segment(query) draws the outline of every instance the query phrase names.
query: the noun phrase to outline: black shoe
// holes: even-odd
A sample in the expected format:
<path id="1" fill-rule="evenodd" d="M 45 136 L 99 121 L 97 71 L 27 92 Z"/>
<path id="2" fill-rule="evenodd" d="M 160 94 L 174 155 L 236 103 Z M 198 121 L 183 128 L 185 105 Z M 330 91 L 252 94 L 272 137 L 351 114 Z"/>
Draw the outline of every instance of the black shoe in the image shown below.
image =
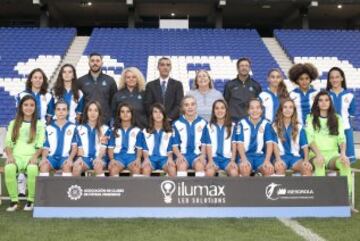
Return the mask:
<path id="1" fill-rule="evenodd" d="M 26 197 L 26 195 L 22 193 L 20 193 L 19 192 L 18 197 Z"/>

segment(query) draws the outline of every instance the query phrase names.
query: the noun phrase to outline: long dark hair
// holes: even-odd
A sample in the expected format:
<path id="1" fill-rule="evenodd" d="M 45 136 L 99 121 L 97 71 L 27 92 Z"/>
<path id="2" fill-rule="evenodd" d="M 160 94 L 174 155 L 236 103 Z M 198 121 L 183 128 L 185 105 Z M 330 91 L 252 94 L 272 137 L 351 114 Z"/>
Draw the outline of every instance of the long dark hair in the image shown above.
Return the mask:
<path id="1" fill-rule="evenodd" d="M 128 108 L 130 110 L 131 114 L 131 126 L 132 128 L 135 124 L 134 110 L 132 106 L 129 104 L 125 102 L 123 102 L 118 105 L 116 113 L 113 128 L 114 126 L 113 133 L 116 137 L 119 137 L 118 132 L 117 134 L 118 130 L 122 127 L 122 121 L 120 117 L 121 109 L 124 107 Z"/>
<path id="2" fill-rule="evenodd" d="M 284 99 L 289 97 L 289 93 L 288 92 L 287 87 L 284 82 L 284 78 L 283 74 L 281 70 L 277 68 L 272 68 L 274 69 L 270 69 L 267 76 L 270 77 L 270 76 L 272 72 L 276 72 L 279 73 L 282 79 L 279 84 L 277 90 L 277 94 L 279 98 L 280 99 Z"/>
<path id="3" fill-rule="evenodd" d="M 32 83 L 31 81 L 33 76 L 36 72 L 40 72 L 43 78 L 43 82 L 41 87 L 39 93 L 43 95 L 47 93 L 48 85 L 48 79 L 46 75 L 43 70 L 39 68 L 34 68 L 29 74 L 26 83 L 26 89 L 27 91 L 31 91 L 32 89 Z"/>
<path id="4" fill-rule="evenodd" d="M 82 119 L 81 124 L 87 124 L 89 120 L 88 116 L 88 112 L 89 108 L 91 105 L 95 105 L 97 109 L 99 114 L 95 127 L 97 131 L 98 137 L 100 138 L 102 134 L 101 128 L 102 124 L 102 120 L 103 116 L 101 107 L 98 101 L 91 101 L 87 103 L 84 109 L 84 114 Z"/>
<path id="5" fill-rule="evenodd" d="M 311 109 L 311 114 L 313 118 L 312 124 L 315 130 L 319 130 L 320 128 L 320 122 L 319 117 L 320 119 L 320 114 L 319 101 L 321 96 L 327 96 L 329 99 L 330 106 L 329 106 L 327 118 L 327 125 L 331 136 L 332 135 L 337 135 L 339 134 L 338 129 L 339 124 L 335 109 L 333 105 L 333 103 L 329 94 L 327 91 L 323 90 L 318 93 L 315 97 L 312 108 Z"/>
<path id="6" fill-rule="evenodd" d="M 37 114 L 37 107 L 35 98 L 32 95 L 28 94 L 30 95 L 25 95 L 20 101 L 19 106 L 18 106 L 14 124 L 11 135 L 11 141 L 15 144 L 19 136 L 20 128 L 24 120 L 24 116 L 23 107 L 24 102 L 28 100 L 32 100 L 34 102 L 35 106 L 34 112 L 31 119 L 31 128 L 28 143 L 32 143 L 36 137 L 37 117 L 36 112 Z"/>
<path id="7" fill-rule="evenodd" d="M 327 81 L 326 90 L 329 91 L 332 89 L 332 85 L 330 81 L 330 76 L 331 72 L 336 71 L 338 71 L 343 79 L 342 83 L 341 84 L 341 85 L 343 89 L 347 89 L 345 74 L 343 70 L 341 68 L 337 67 L 332 67 L 329 71 L 327 77 Z"/>
<path id="8" fill-rule="evenodd" d="M 153 117 L 153 113 L 154 109 L 156 109 L 160 110 L 163 115 L 163 124 L 162 122 L 163 130 L 166 132 L 171 132 L 172 130 L 171 126 L 168 120 L 167 113 L 166 115 L 165 109 L 163 105 L 159 103 L 156 103 L 152 105 L 150 109 L 149 122 L 149 127 L 147 128 L 147 132 L 151 134 L 152 133 L 155 131 L 155 125 Z"/>
<path id="9" fill-rule="evenodd" d="M 59 99 L 63 98 L 65 91 L 63 75 L 63 72 L 66 67 L 70 67 L 72 69 L 73 73 L 73 77 L 71 87 L 71 91 L 72 91 L 75 102 L 78 102 L 79 100 L 79 91 L 77 84 L 74 82 L 77 80 L 77 76 L 76 71 L 73 65 L 70 64 L 66 64 L 62 66 L 59 72 L 58 77 L 55 83 L 53 88 L 54 96 L 58 98 Z"/>
<path id="10" fill-rule="evenodd" d="M 217 118 L 215 114 L 215 107 L 217 103 L 221 103 L 225 106 L 226 112 L 225 118 L 224 125 L 225 126 L 227 131 L 227 135 L 226 139 L 227 139 L 231 136 L 232 124 L 231 115 L 230 115 L 228 106 L 226 102 L 222 99 L 219 99 L 215 101 L 212 106 L 212 111 L 210 120 L 210 124 L 214 124 L 214 126 L 217 122 Z"/>
<path id="11" fill-rule="evenodd" d="M 294 108 L 294 110 L 293 114 L 291 118 L 292 134 L 292 138 L 295 142 L 299 131 L 298 126 L 298 118 L 296 108 L 296 106 L 293 100 L 289 98 L 287 98 L 282 100 L 276 114 L 275 119 L 273 123 L 273 126 L 276 130 L 278 136 L 282 142 L 285 142 L 284 131 L 285 127 L 284 120 L 283 110 L 285 103 L 290 102 L 291 102 Z"/>

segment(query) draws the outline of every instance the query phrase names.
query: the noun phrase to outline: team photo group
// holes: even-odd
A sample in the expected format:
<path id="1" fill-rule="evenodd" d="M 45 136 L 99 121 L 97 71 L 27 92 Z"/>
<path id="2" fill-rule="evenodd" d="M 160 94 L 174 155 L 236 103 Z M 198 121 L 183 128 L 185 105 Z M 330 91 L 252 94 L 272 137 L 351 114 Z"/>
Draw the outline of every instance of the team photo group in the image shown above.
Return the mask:
<path id="1" fill-rule="evenodd" d="M 26 211 L 33 210 L 36 176 L 48 176 L 55 170 L 63 176 L 80 176 L 90 169 L 97 176 L 118 177 L 123 170 L 127 170 L 134 176 L 150 176 L 154 170 L 162 170 L 169 176 L 188 177 L 188 170 L 193 170 L 196 177 L 215 176 L 221 170 L 233 177 L 257 175 L 268 176 L 282 176 L 289 170 L 304 176 L 325 176 L 328 170 L 337 170 L 341 176 L 347 176 L 350 197 L 352 188 L 351 163 L 355 162 L 353 132 L 351 119 L 355 111 L 355 101 L 353 93 L 347 89 L 345 75 L 342 69 L 333 66 L 328 72 L 326 89 L 320 90 L 313 88 L 311 83 L 318 78 L 318 70 L 310 63 L 296 64 L 289 69 L 288 78 L 297 86 L 290 92 L 284 82 L 285 77 L 280 69 L 268 70 L 267 80 L 268 86 L 264 90 L 251 76 L 251 59 L 241 57 L 236 64 L 238 74 L 236 78 L 227 82 L 223 93 L 216 90 L 209 72 L 205 70 L 198 70 L 190 90 L 185 94 L 182 82 L 171 78 L 171 60 L 165 56 L 158 60 L 159 79 L 147 82 L 138 67 L 125 68 L 119 80 L 115 80 L 102 72 L 102 55 L 94 52 L 89 57 L 89 73 L 78 78 L 74 66 L 67 64 L 63 65 L 55 82 L 50 89 L 47 77 L 41 68 L 31 70 L 26 81 L 26 89 L 17 95 L 17 111 L 15 119 L 9 123 L 5 142 L 6 163 L 4 168 L 6 185 L 11 201 L 7 211 L 14 211 L 20 208 L 19 197 L 27 195 Z"/>

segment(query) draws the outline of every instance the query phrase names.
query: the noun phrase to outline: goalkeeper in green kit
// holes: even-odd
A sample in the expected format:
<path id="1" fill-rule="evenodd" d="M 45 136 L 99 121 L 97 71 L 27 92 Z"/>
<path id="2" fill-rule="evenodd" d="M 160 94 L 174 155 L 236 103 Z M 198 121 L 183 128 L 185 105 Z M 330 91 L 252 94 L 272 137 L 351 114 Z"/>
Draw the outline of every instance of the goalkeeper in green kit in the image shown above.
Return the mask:
<path id="1" fill-rule="evenodd" d="M 326 169 L 339 170 L 340 176 L 347 176 L 349 198 L 351 196 L 352 186 L 352 179 L 350 163 L 349 159 L 346 155 L 346 140 L 344 132 L 343 122 L 340 116 L 337 115 L 330 96 L 326 91 L 321 91 L 316 96 L 314 100 L 310 115 L 308 115 L 306 122 L 306 134 L 311 151 L 309 156 L 311 159 L 315 169 L 315 176 L 325 176 L 326 172 Z"/>
<path id="2" fill-rule="evenodd" d="M 8 127 L 6 138 L 5 150 L 7 157 L 5 168 L 5 182 L 11 201 L 10 205 L 7 209 L 7 211 L 14 211 L 19 208 L 18 199 L 17 175 L 21 172 L 25 173 L 27 176 L 27 187 L 28 191 L 27 202 L 24 208 L 25 211 L 30 211 L 33 209 L 33 205 L 35 194 L 35 180 L 38 173 L 38 160 L 41 154 L 45 136 L 45 126 L 43 122 L 36 117 L 37 110 L 35 98 L 30 95 L 25 95 L 20 102 L 15 119 L 11 121 Z"/>

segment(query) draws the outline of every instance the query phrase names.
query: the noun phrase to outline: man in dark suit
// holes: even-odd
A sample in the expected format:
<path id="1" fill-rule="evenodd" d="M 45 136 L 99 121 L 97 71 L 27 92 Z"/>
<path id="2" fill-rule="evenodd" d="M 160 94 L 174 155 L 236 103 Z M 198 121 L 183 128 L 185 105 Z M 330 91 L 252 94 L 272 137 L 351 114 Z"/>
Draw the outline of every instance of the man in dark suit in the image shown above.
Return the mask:
<path id="1" fill-rule="evenodd" d="M 155 103 L 160 103 L 164 105 L 166 113 L 170 121 L 174 121 L 179 117 L 180 113 L 180 104 L 182 99 L 184 95 L 182 83 L 176 80 L 169 77 L 171 69 L 171 60 L 165 57 L 161 57 L 158 62 L 158 68 L 160 76 L 158 79 L 148 82 L 146 86 L 145 95 L 145 101 L 146 110 L 149 111 L 151 106 Z"/>

